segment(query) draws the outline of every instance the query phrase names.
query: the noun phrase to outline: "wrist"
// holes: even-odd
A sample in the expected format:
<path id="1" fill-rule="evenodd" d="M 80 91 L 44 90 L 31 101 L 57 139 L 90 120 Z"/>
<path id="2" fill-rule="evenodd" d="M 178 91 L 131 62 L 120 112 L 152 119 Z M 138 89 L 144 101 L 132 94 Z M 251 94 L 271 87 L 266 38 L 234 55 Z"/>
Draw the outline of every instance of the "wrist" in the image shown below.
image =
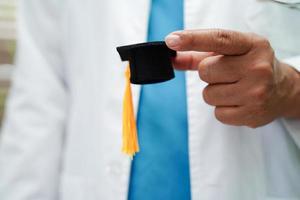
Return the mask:
<path id="1" fill-rule="evenodd" d="M 299 118 L 300 120 L 300 73 L 296 69 L 289 65 L 285 63 L 279 62 L 280 67 L 285 71 L 285 84 L 284 91 L 285 89 L 286 96 L 283 100 L 283 106 L 282 104 L 283 111 L 281 117 L 292 118 Z"/>

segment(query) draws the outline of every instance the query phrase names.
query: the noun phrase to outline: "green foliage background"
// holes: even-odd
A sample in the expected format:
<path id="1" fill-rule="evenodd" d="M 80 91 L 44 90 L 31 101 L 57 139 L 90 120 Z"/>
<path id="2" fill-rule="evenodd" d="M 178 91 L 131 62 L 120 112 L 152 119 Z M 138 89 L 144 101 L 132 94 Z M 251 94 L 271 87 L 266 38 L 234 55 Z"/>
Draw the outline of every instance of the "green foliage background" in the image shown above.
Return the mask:
<path id="1" fill-rule="evenodd" d="M 13 39 L 0 38 L 0 71 L 3 66 L 3 64 L 11 64 L 13 63 L 16 45 L 16 41 Z M 14 24 L 15 20 L 16 4 L 15 0 L 0 0 L 0 25 L 9 23 L 10 24 Z M 0 79 L 0 126 L 2 121 L 5 108 L 5 103 L 9 88 L 10 83 L 9 78 L 8 76 L 7 78 L 3 79 L 5 80 Z M 6 26 L 2 26 L 0 30 L 1 31 Z"/>

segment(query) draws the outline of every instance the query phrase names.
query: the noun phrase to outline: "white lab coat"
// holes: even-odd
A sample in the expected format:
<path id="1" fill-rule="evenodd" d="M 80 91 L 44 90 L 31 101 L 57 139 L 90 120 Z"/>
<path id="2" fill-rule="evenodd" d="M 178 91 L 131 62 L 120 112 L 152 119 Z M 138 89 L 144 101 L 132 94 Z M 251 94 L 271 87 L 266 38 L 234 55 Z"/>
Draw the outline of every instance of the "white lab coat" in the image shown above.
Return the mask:
<path id="1" fill-rule="evenodd" d="M 15 72 L 0 143 L 0 200 L 126 200 L 129 178 L 130 160 L 121 151 L 121 105 L 124 88 L 123 74 L 126 64 L 121 62 L 115 48 L 116 46 L 146 41 L 147 23 L 150 4 L 149 0 L 28 0 L 20 1 L 19 18 L 19 46 Z M 300 120 L 279 119 L 268 125 L 256 129 L 223 125 L 215 119 L 213 107 L 206 105 L 202 99 L 201 91 L 206 84 L 199 79 L 196 72 L 187 72 L 187 91 L 189 134 L 189 147 L 192 200 L 300 200 Z M 269 0 L 185 0 L 185 29 L 206 28 L 222 28 L 253 32 L 263 35 L 270 39 L 278 57 L 300 68 L 300 10 L 296 8 L 300 0 L 286 0 L 284 4 Z M 137 107 L 139 87 L 134 85 L 135 106 Z"/>

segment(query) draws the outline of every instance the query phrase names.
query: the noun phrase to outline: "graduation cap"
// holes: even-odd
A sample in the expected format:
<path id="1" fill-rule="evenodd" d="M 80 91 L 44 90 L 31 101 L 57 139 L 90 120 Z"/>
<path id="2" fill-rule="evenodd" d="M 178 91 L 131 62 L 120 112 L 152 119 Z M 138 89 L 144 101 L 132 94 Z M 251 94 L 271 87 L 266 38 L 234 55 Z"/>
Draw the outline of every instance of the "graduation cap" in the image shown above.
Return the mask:
<path id="1" fill-rule="evenodd" d="M 171 58 L 176 56 L 176 51 L 169 49 L 165 43 L 166 42 L 149 42 L 147 43 L 142 43 L 118 47 L 117 46 L 117 50 L 120 55 L 122 61 L 130 61 L 125 73 L 126 83 L 125 92 L 123 102 L 123 144 L 122 151 L 132 157 L 139 151 L 137 132 L 136 125 L 133 108 L 131 86 L 130 88 L 130 83 L 137 84 L 149 84 L 158 83 L 170 80 L 174 78 L 174 71 L 172 65 Z"/>
<path id="2" fill-rule="evenodd" d="M 117 50 L 119 53 L 122 61 L 129 61 L 130 65 L 130 75 L 131 75 L 130 79 L 131 83 L 136 84 L 147 84 L 163 82 L 174 78 L 174 72 L 171 61 L 171 57 L 176 57 L 176 51 L 169 49 L 165 43 L 166 42 L 150 42 L 148 43 L 143 43 L 125 46 L 117 47 Z"/>

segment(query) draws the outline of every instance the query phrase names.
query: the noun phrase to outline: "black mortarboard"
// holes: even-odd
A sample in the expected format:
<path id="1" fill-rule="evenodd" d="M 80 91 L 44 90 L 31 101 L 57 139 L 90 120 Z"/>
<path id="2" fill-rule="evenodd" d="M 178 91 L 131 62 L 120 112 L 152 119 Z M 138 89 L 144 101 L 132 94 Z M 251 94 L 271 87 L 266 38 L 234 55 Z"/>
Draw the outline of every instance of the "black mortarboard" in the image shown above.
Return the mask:
<path id="1" fill-rule="evenodd" d="M 165 43 L 166 42 L 149 42 L 147 43 L 143 43 L 125 46 L 117 47 L 117 50 L 119 53 L 122 61 L 129 61 L 130 65 L 130 82 L 134 84 L 144 84 L 157 83 L 169 80 L 174 78 L 174 72 L 171 61 L 171 57 L 176 57 L 176 51 L 169 49 Z"/>

